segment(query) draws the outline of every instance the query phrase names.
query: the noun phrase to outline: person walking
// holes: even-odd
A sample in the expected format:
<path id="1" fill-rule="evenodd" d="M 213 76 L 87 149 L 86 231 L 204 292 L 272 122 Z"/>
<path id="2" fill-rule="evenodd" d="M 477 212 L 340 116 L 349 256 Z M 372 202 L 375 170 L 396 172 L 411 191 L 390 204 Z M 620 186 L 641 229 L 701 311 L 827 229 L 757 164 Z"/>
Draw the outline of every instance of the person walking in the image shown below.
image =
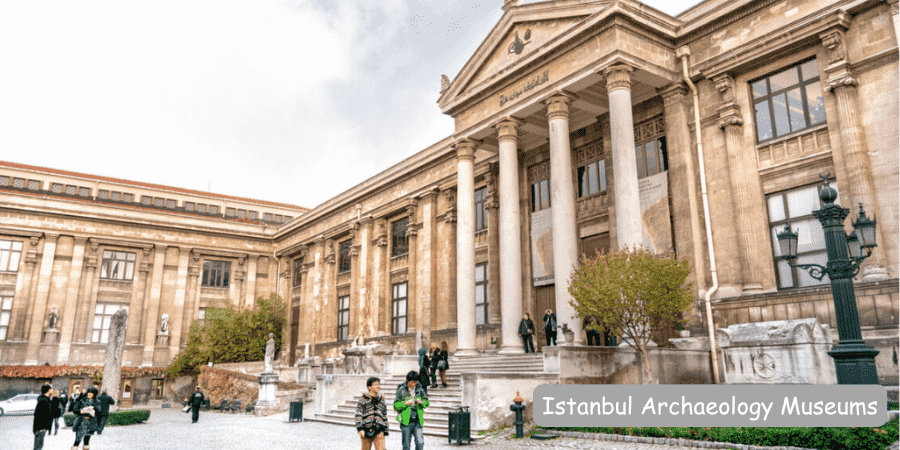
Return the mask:
<path id="1" fill-rule="evenodd" d="M 410 439 L 415 436 L 416 450 L 423 450 L 424 444 L 423 428 L 424 424 L 424 409 L 428 407 L 429 403 L 426 392 L 418 385 L 419 375 L 414 371 L 410 371 L 407 375 L 405 384 L 400 385 L 395 397 L 394 409 L 399 413 L 398 420 L 400 422 L 402 446 L 403 450 L 410 450 Z"/>
<path id="2" fill-rule="evenodd" d="M 535 353 L 535 349 L 533 343 L 534 325 L 528 313 L 525 313 L 521 322 L 520 323 L 518 331 L 523 341 L 525 353 L 529 353 L 529 347 L 531 353 Z"/>
<path id="3" fill-rule="evenodd" d="M 389 430 L 387 415 L 386 401 L 380 393 L 380 378 L 372 377 L 367 380 L 367 389 L 358 403 L 356 409 L 356 427 L 362 443 L 362 450 L 371 450 L 373 443 L 376 450 L 385 450 L 385 440 Z"/>
<path id="4" fill-rule="evenodd" d="M 76 386 L 70 399 L 68 400 L 70 401 L 68 411 L 75 413 L 74 407 L 75 409 L 76 403 L 80 400 L 83 395 L 80 390 L 80 386 Z"/>
<path id="5" fill-rule="evenodd" d="M 49 394 L 51 403 L 51 414 L 53 427 L 48 431 L 48 435 L 51 434 L 58 434 L 59 424 L 59 418 L 63 415 L 64 406 L 61 400 L 59 394 L 59 390 L 51 389 Z"/>
<path id="6" fill-rule="evenodd" d="M 52 427 L 52 408 L 50 396 L 51 394 L 51 386 L 44 384 L 41 388 L 41 393 L 34 411 L 33 425 L 34 443 L 34 450 L 42 450 L 45 437 Z"/>
<path id="7" fill-rule="evenodd" d="M 437 367 L 440 360 L 440 350 L 436 342 L 432 342 L 431 346 L 430 357 L 430 367 L 431 385 L 437 388 L 437 375 L 438 369 Z M 443 385 L 446 387 L 446 384 Z"/>
<path id="8" fill-rule="evenodd" d="M 110 406 L 115 404 L 114 400 L 108 393 L 106 389 L 103 389 L 102 393 L 97 398 L 100 403 L 100 408 L 97 413 L 98 423 L 98 429 L 97 434 L 101 436 L 108 419 Z"/>
<path id="9" fill-rule="evenodd" d="M 584 317 L 583 328 L 586 334 L 588 346 L 597 346 L 601 345 L 600 336 L 600 331 L 596 329 L 592 329 L 588 327 L 598 324 L 596 317 L 592 315 Z"/>
<path id="10" fill-rule="evenodd" d="M 419 380 L 421 388 L 427 393 L 427 389 L 429 384 L 429 376 L 428 372 L 430 364 L 430 360 L 427 353 L 427 349 L 423 346 L 418 351 L 419 376 Z"/>
<path id="11" fill-rule="evenodd" d="M 66 412 L 69 404 L 69 399 L 67 395 L 66 390 L 62 390 L 59 395 L 60 411 L 61 416 Z M 63 421 L 63 427 L 67 426 L 66 425 L 64 419 Z M 58 434 L 58 428 L 57 428 L 54 434 Z"/>
<path id="12" fill-rule="evenodd" d="M 98 431 L 97 413 L 100 408 L 100 402 L 97 398 L 98 390 L 92 386 L 76 403 L 73 409 L 77 416 L 73 425 L 73 430 L 76 435 L 76 439 L 71 450 L 77 450 L 83 439 L 83 450 L 89 450 L 91 436 Z"/>
<path id="13" fill-rule="evenodd" d="M 196 423 L 199 418 L 199 412 L 205 400 L 205 397 L 201 391 L 200 386 L 196 386 L 195 392 L 192 394 L 188 400 L 192 413 L 192 423 Z"/>
<path id="14" fill-rule="evenodd" d="M 547 346 L 556 346 L 557 330 L 557 325 L 556 316 L 551 309 L 546 309 L 543 318 L 544 328 Z"/>
<path id="15" fill-rule="evenodd" d="M 438 360 L 436 368 L 440 376 L 443 389 L 448 387 L 446 379 L 446 372 L 449 368 L 448 355 L 446 348 L 447 346 L 446 342 L 443 342 L 438 355 Z"/>

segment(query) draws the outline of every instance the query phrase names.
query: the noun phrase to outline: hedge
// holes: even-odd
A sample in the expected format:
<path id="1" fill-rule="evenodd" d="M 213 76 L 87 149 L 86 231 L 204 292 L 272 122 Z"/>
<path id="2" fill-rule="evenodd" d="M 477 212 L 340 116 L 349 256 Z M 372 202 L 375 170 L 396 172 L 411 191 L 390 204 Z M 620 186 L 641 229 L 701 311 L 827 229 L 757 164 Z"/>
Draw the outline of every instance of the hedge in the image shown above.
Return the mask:
<path id="1" fill-rule="evenodd" d="M 680 438 L 696 440 L 762 446 L 792 446 L 806 448 L 827 449 L 866 450 L 884 448 L 896 441 L 900 428 L 897 417 L 879 427 L 847 427 L 843 428 L 821 427 L 798 428 L 776 427 L 759 428 L 741 427 L 602 427 L 576 428 L 554 427 L 547 430 L 574 431 L 663 438 Z"/>
<path id="2" fill-rule="evenodd" d="M 107 425 L 127 425 L 145 422 L 150 418 L 150 410 L 144 409 L 133 409 L 131 410 L 122 410 L 110 413 L 108 418 Z M 76 416 L 72 413 L 68 413 L 63 416 L 66 426 L 71 427 L 73 424 Z"/>

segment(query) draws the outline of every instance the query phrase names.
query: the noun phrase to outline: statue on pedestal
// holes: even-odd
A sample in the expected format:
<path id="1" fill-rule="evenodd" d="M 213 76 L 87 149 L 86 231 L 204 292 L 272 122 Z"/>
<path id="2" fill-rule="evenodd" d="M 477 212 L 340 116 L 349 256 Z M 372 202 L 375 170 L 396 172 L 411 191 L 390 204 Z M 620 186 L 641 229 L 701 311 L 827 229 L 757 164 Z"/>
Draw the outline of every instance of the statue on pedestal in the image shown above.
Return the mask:
<path id="1" fill-rule="evenodd" d="M 264 373 L 269 373 L 273 372 L 273 363 L 275 351 L 275 341 L 273 333 L 269 333 L 268 336 L 269 338 L 267 342 L 265 353 L 265 368 Z"/>
<path id="2" fill-rule="evenodd" d="M 58 311 L 56 307 L 54 306 L 49 314 L 49 318 L 48 329 L 50 330 L 54 330 L 57 328 L 58 318 Z"/>

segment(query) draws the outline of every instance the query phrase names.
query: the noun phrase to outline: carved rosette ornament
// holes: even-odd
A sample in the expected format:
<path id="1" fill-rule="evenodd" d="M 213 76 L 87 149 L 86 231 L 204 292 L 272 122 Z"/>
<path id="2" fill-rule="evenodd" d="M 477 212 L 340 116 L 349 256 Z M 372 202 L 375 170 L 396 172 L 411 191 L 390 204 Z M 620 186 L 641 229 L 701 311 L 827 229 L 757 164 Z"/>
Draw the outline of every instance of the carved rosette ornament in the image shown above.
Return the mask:
<path id="1" fill-rule="evenodd" d="M 544 102 L 547 106 L 547 115 L 549 120 L 559 117 L 560 118 L 568 118 L 569 114 L 569 104 L 577 98 L 570 94 L 563 93 L 552 96 Z"/>
<path id="2" fill-rule="evenodd" d="M 620 89 L 631 89 L 632 84 L 631 79 L 634 69 L 628 65 L 618 64 L 604 69 L 603 73 L 606 78 L 607 91 L 610 92 Z"/>

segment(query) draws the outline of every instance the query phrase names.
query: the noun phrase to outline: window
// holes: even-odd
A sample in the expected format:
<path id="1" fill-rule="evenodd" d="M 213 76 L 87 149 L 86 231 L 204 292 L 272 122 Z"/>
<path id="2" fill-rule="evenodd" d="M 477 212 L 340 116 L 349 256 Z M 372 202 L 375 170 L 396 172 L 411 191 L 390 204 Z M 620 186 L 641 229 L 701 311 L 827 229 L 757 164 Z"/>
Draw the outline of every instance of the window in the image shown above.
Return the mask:
<path id="1" fill-rule="evenodd" d="M 659 115 L 643 121 L 634 125 L 635 147 L 635 154 L 638 177 L 639 179 L 645 177 L 654 175 L 667 170 L 667 150 L 665 136 L 665 125 L 663 115 Z"/>
<path id="2" fill-rule="evenodd" d="M 110 192 L 107 190 L 100 190 L 98 193 L 98 198 L 101 200 L 108 200 Z"/>
<path id="3" fill-rule="evenodd" d="M 229 287 L 230 267 L 230 262 L 224 261 L 204 261 L 202 281 L 202 286 L 209 287 Z"/>
<path id="4" fill-rule="evenodd" d="M 162 399 L 163 395 L 164 379 L 152 379 L 152 398 L 157 399 Z"/>
<path id="5" fill-rule="evenodd" d="M 184 202 L 184 209 L 187 211 L 194 211 L 195 209 L 195 203 L 193 202 Z"/>
<path id="6" fill-rule="evenodd" d="M 273 221 L 273 214 L 271 213 L 264 213 L 263 218 L 264 221 L 271 222 Z"/>
<path id="7" fill-rule="evenodd" d="M 110 193 L 110 200 L 115 201 L 121 201 L 121 196 L 122 194 L 123 193 L 114 191 Z"/>
<path id="8" fill-rule="evenodd" d="M 805 270 L 790 267 L 787 261 L 776 259 L 781 256 L 777 233 L 781 232 L 787 223 L 798 236 L 796 264 L 818 264 L 823 266 L 827 265 L 827 258 L 824 235 L 820 222 L 813 216 L 812 212 L 824 206 L 818 196 L 822 187 L 821 183 L 767 196 L 770 229 L 778 283 L 780 289 L 809 286 L 828 283 L 827 277 L 820 281 L 813 279 Z M 836 182 L 830 186 L 837 191 Z M 839 204 L 840 198 L 834 203 Z"/>
<path id="9" fill-rule="evenodd" d="M 52 183 L 51 186 L 51 192 L 59 194 L 63 192 L 64 186 L 63 188 L 63 184 L 59 183 Z"/>
<path id="10" fill-rule="evenodd" d="M 165 206 L 166 200 L 167 199 L 157 197 L 153 199 L 153 206 L 156 207 L 161 208 Z"/>
<path id="11" fill-rule="evenodd" d="M 755 114 L 757 139 L 760 143 L 811 127 L 826 121 L 824 101 L 820 81 L 817 61 L 812 59 L 751 83 Z"/>
<path id="12" fill-rule="evenodd" d="M 124 202 L 133 203 L 134 201 L 134 194 L 129 193 L 125 193 L 123 196 L 123 200 Z"/>
<path id="13" fill-rule="evenodd" d="M 16 188 L 24 188 L 26 183 L 26 180 L 22 178 L 14 178 L 13 181 L 13 187 Z"/>
<path id="14" fill-rule="evenodd" d="M 237 212 L 237 217 L 243 219 L 245 219 L 247 216 L 247 210 L 242 209 L 238 209 Z"/>
<path id="15" fill-rule="evenodd" d="M 392 289 L 392 334 L 405 334 L 407 331 L 407 304 L 408 296 L 407 291 L 408 285 L 406 281 L 401 283 L 393 284 Z"/>
<path id="16" fill-rule="evenodd" d="M 127 306 L 122 304 L 108 303 L 96 303 L 92 334 L 92 343 L 108 343 L 109 330 L 112 317 L 119 309 L 127 309 Z"/>
<path id="17" fill-rule="evenodd" d="M 475 266 L 475 284 L 476 318 L 476 325 L 484 324 L 488 323 L 488 282 L 487 263 L 482 263 Z"/>
<path id="18" fill-rule="evenodd" d="M 391 246 L 392 244 L 391 256 L 393 257 L 401 255 L 408 254 L 409 250 L 407 231 L 409 219 L 407 216 L 391 223 L 392 239 Z"/>
<path id="19" fill-rule="evenodd" d="M 284 219 L 282 215 L 276 214 L 274 217 L 274 221 L 278 223 L 283 223 Z"/>
<path id="20" fill-rule="evenodd" d="M 528 173 L 529 182 L 531 182 L 532 212 L 539 211 L 551 207 L 550 202 L 550 184 L 549 163 L 543 163 L 529 168 Z"/>
<path id="21" fill-rule="evenodd" d="M 605 159 L 598 160 L 578 168 L 579 191 L 578 198 L 594 195 L 601 192 L 605 192 L 607 188 L 606 182 L 605 165 Z"/>
<path id="22" fill-rule="evenodd" d="M 487 229 L 486 198 L 487 190 L 485 186 L 479 189 L 476 189 L 474 193 L 475 221 L 475 232 Z"/>
<path id="23" fill-rule="evenodd" d="M 78 195 L 84 197 L 90 197 L 91 195 L 91 189 L 86 187 L 81 187 L 80 186 Z"/>
<path id="24" fill-rule="evenodd" d="M 0 341 L 5 340 L 7 336 L 10 320 L 11 313 L 11 309 L 13 297 L 9 296 L 10 297 L 0 297 Z"/>
<path id="25" fill-rule="evenodd" d="M 152 205 L 153 201 L 153 197 L 149 196 L 142 196 L 141 199 L 141 204 L 149 206 Z"/>
<path id="26" fill-rule="evenodd" d="M 208 210 L 209 213 L 212 214 L 218 214 L 219 212 L 219 206 L 217 205 L 209 205 Z"/>
<path id="27" fill-rule="evenodd" d="M 41 190 L 42 184 L 42 182 L 38 180 L 29 180 L 28 183 L 28 189 L 31 190 Z"/>
<path id="28" fill-rule="evenodd" d="M 348 339 L 349 335 L 349 295 L 338 297 L 338 308 L 339 306 L 338 315 L 337 341 L 343 341 Z"/>
<path id="29" fill-rule="evenodd" d="M 248 218 L 252 220 L 257 220 L 258 218 L 258 212 L 256 211 L 251 210 L 249 211 L 248 212 Z"/>
<path id="30" fill-rule="evenodd" d="M 350 250 L 351 244 L 351 240 L 348 239 L 340 243 L 339 248 L 339 273 L 343 273 L 347 272 L 351 270 Z"/>
<path id="31" fill-rule="evenodd" d="M 67 185 L 65 190 L 65 194 L 70 195 L 77 195 L 78 193 L 78 187 L 73 185 Z"/>
<path id="32" fill-rule="evenodd" d="M 225 212 L 226 217 L 234 217 L 236 213 L 236 209 L 234 208 L 226 208 L 226 214 Z"/>
<path id="33" fill-rule="evenodd" d="M 166 201 L 166 205 L 165 207 L 169 209 L 175 209 L 177 206 L 177 201 L 173 199 L 167 199 Z"/>
<path id="34" fill-rule="evenodd" d="M 286 223 L 291 221 L 292 220 L 292 216 L 284 216 L 284 218 L 283 222 Z"/>
<path id="35" fill-rule="evenodd" d="M 8 186 L 10 183 L 11 178 L 8 176 L 0 175 L 0 186 Z"/>
<path id="36" fill-rule="evenodd" d="M 200 307 L 198 311 L 198 320 L 203 321 L 205 320 L 206 314 L 206 308 L 204 307 Z"/>
<path id="37" fill-rule="evenodd" d="M 0 240 L 0 271 L 18 272 L 18 269 L 23 242 L 18 241 Z"/>
<path id="38" fill-rule="evenodd" d="M 103 251 L 103 260 L 101 268 L 101 279 L 127 280 L 132 280 L 135 261 L 135 253 L 112 251 Z"/>
<path id="39" fill-rule="evenodd" d="M 201 203 L 196 205 L 196 210 L 197 212 L 206 213 L 207 211 L 207 205 Z"/>
<path id="40" fill-rule="evenodd" d="M 293 267 L 293 286 L 296 287 L 301 286 L 302 282 L 302 274 L 303 258 L 301 257 L 294 260 Z"/>

